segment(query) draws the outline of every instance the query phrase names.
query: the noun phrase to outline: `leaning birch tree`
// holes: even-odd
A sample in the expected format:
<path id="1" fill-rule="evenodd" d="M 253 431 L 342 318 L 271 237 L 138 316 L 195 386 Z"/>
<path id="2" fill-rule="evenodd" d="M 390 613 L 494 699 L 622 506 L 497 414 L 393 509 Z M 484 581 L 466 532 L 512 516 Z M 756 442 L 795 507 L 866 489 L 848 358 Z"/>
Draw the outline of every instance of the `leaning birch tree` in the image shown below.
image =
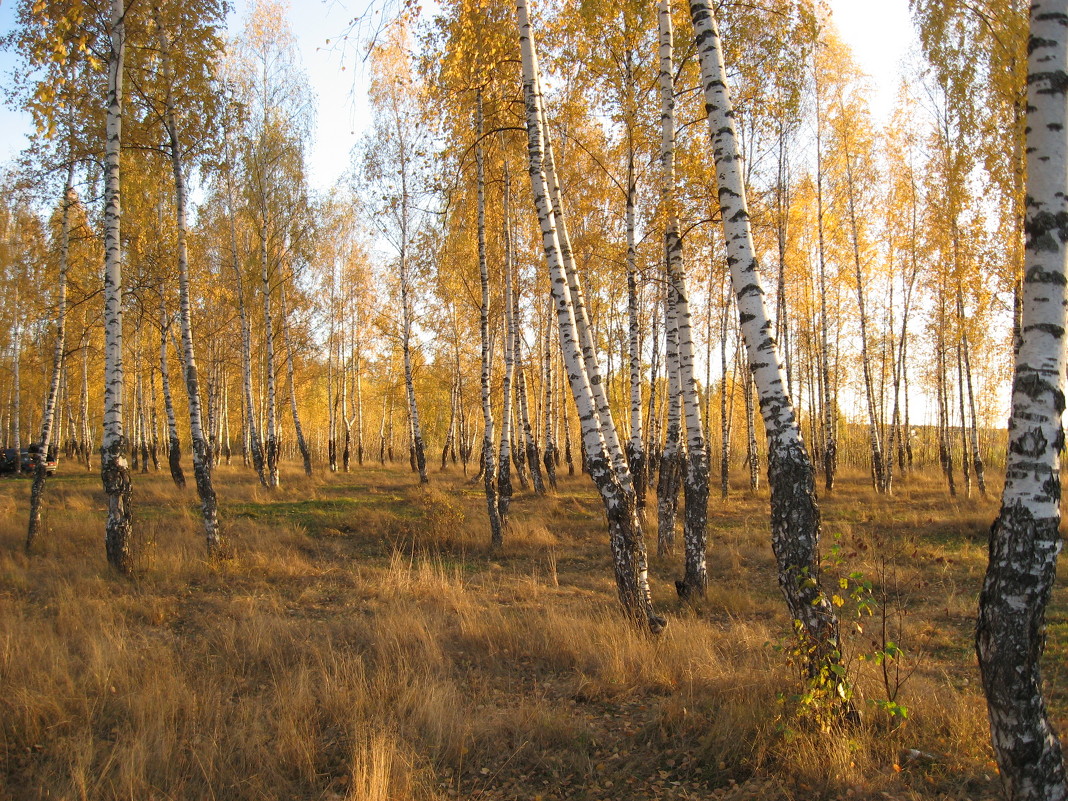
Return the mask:
<path id="1" fill-rule="evenodd" d="M 624 458 L 606 401 L 603 414 L 594 389 L 602 384 L 592 347 L 587 351 L 586 344 L 592 341 L 582 304 L 581 288 L 573 261 L 565 254 L 566 226 L 544 115 L 538 68 L 525 0 L 516 1 L 522 64 L 522 74 L 531 185 L 538 216 L 558 324 L 561 350 L 579 417 L 589 472 L 602 498 L 607 514 L 619 598 L 629 619 L 645 630 L 658 634 L 667 622 L 655 613 L 648 584 L 647 558 L 632 478 Z"/>
<path id="2" fill-rule="evenodd" d="M 732 283 L 749 363 L 756 384 L 768 443 L 768 478 L 771 495 L 771 540 L 778 567 L 778 579 L 809 663 L 810 678 L 837 686 L 841 665 L 839 626 L 833 607 L 821 587 L 818 542 L 821 520 L 815 496 L 815 476 L 792 403 L 786 391 L 785 376 L 764 300 L 748 211 L 732 105 L 728 88 L 717 22 L 708 0 L 689 0 L 701 70 L 701 80 L 715 160 L 721 216 Z"/>
<path id="3" fill-rule="evenodd" d="M 1051 595 L 1060 547 L 1060 453 L 1065 444 L 1061 419 L 1065 408 L 1065 329 L 1068 324 L 1068 74 L 1068 0 L 1032 0 L 1030 11 L 1026 140 L 1027 167 L 1022 337 L 1016 358 L 1005 482 L 1000 513 L 991 528 L 988 567 L 980 596 L 976 645 L 989 716 L 994 751 L 1009 798 L 1015 801 L 1059 801 L 1068 798 L 1068 782 L 1061 745 L 1051 723 L 1042 692 L 1040 661 L 1044 648 L 1045 609 Z"/>

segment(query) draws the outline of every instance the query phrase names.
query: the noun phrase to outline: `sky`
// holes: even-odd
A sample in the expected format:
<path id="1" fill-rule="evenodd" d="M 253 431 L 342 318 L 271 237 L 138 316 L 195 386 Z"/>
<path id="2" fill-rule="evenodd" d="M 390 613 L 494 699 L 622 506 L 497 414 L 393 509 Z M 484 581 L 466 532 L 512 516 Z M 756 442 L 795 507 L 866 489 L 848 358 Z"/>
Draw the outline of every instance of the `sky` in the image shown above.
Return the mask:
<path id="1" fill-rule="evenodd" d="M 356 9 L 363 6 L 365 0 L 290 0 L 290 22 L 299 43 L 303 64 L 317 97 L 317 132 L 308 159 L 311 186 L 321 190 L 328 188 L 348 168 L 351 151 L 368 119 L 365 70 L 361 68 L 355 48 L 339 41 Z M 844 40 L 850 45 L 861 68 L 871 76 L 873 89 L 872 108 L 878 122 L 888 119 L 897 92 L 901 62 L 915 42 L 908 11 L 908 0 L 830 0 L 833 18 Z M 0 163 L 12 160 L 32 134 L 32 124 L 26 114 L 0 106 Z M 13 25 L 15 0 L 0 0 L 0 34 L 8 32 Z M 239 33 L 249 0 L 237 0 L 231 19 L 232 33 Z M 0 79 L 8 83 L 16 62 L 11 54 L 0 51 Z"/>

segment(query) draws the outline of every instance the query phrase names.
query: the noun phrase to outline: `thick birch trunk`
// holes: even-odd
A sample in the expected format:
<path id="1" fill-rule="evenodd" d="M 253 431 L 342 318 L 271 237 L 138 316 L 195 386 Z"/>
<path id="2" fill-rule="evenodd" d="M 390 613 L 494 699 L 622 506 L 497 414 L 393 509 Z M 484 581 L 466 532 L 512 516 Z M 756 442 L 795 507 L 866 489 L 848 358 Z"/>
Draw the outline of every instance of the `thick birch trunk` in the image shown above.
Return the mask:
<path id="1" fill-rule="evenodd" d="M 563 223 L 559 203 L 553 202 L 543 155 L 547 147 L 536 62 L 525 0 L 516 3 L 521 50 L 531 183 L 542 232 L 544 248 L 559 325 L 561 347 L 580 420 L 591 475 L 601 494 L 607 514 L 619 596 L 628 617 L 636 624 L 653 633 L 661 632 L 666 622 L 654 613 L 649 588 L 645 548 L 635 502 L 633 485 L 617 440 L 618 464 L 603 431 L 612 428 L 611 417 L 600 415 L 583 351 L 585 347 L 576 318 L 579 312 L 573 301 L 582 299 L 576 276 L 569 275 L 557 230 L 557 218 Z"/>
<path id="2" fill-rule="evenodd" d="M 764 304 L 749 221 L 731 103 L 728 91 L 716 21 L 707 0 L 691 0 L 690 5 L 700 63 L 706 108 L 716 164 L 721 215 L 733 285 L 750 366 L 757 385 L 768 444 L 772 544 L 778 566 L 780 584 L 809 661 L 809 673 L 813 679 L 832 686 L 838 685 L 837 673 L 842 671 L 838 621 L 832 606 L 821 587 L 818 544 L 820 518 L 814 492 L 814 474 L 790 400 L 785 391 L 784 376 Z"/>
<path id="3" fill-rule="evenodd" d="M 39 531 L 41 518 L 41 505 L 47 474 L 46 463 L 52 444 L 53 426 L 65 351 L 66 309 L 66 287 L 69 262 L 70 224 L 70 208 L 76 201 L 73 188 L 73 161 L 68 167 L 63 193 L 60 234 L 59 269 L 56 302 L 57 306 L 52 376 L 44 406 L 40 442 L 40 457 L 36 465 L 30 497 L 30 507 L 26 542 L 25 546 L 27 551 L 31 550 Z"/>
<path id="4" fill-rule="evenodd" d="M 1016 361 L 1006 474 L 1001 510 L 990 534 L 990 560 L 980 598 L 976 645 L 987 700 L 994 750 L 1008 797 L 1014 801 L 1062 801 L 1068 797 L 1068 781 L 1060 743 L 1051 725 L 1042 694 L 1041 658 L 1044 647 L 1045 609 L 1051 594 L 1060 547 L 1060 453 L 1065 444 L 1061 421 L 1065 406 L 1065 359 L 1066 296 L 1068 161 L 1068 0 L 1032 0 L 1028 79 L 1026 239 L 1022 339 Z"/>
<path id="5" fill-rule="evenodd" d="M 669 284 L 665 293 L 664 319 L 665 323 L 665 361 L 667 382 L 666 401 L 666 435 L 659 462 L 657 493 L 658 531 L 658 554 L 662 556 L 672 553 L 674 548 L 679 483 L 682 464 L 680 391 L 678 345 L 678 332 L 675 305 L 675 293 Z"/>
<path id="6" fill-rule="evenodd" d="M 125 39 L 124 0 L 111 0 L 110 49 L 109 48 L 105 158 L 105 264 L 104 287 L 105 361 L 103 439 L 101 445 L 101 475 L 104 492 L 108 497 L 108 514 L 105 539 L 107 557 L 110 564 L 122 573 L 130 573 L 133 567 L 132 541 L 132 487 L 126 453 L 126 441 L 123 429 L 122 277 L 120 225 L 121 221 L 121 200 L 120 157 Z"/>

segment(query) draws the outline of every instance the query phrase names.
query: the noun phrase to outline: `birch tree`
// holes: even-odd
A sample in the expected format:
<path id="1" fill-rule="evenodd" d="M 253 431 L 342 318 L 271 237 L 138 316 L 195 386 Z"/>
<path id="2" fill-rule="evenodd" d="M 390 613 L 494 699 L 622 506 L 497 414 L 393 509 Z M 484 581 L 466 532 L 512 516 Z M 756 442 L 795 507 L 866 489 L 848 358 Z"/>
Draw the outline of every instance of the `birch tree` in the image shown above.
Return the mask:
<path id="1" fill-rule="evenodd" d="M 1014 801 L 1048 801 L 1068 798 L 1068 782 L 1061 745 L 1052 727 L 1043 696 L 1040 660 L 1044 647 L 1045 609 L 1051 595 L 1060 547 L 1060 453 L 1065 443 L 1061 420 L 1065 407 L 1065 329 L 1068 324 L 1068 106 L 1068 0 L 1032 0 L 1030 12 L 1026 138 L 1027 168 L 1022 338 L 1015 363 L 1005 485 L 1000 513 L 990 532 L 988 567 L 980 596 L 976 646 L 988 709 L 994 750 L 1008 797 Z"/>
<path id="2" fill-rule="evenodd" d="M 371 98 L 374 109 L 372 128 L 364 147 L 363 162 L 364 179 L 368 186 L 364 199 L 373 211 L 375 226 L 394 251 L 398 276 L 400 339 L 413 453 L 421 484 L 428 483 L 423 431 L 414 384 L 412 349 L 415 277 L 411 249 L 427 213 L 420 203 L 426 187 L 427 130 L 421 119 L 423 94 L 410 63 L 406 27 L 397 22 L 385 43 L 374 51 Z"/>
<path id="3" fill-rule="evenodd" d="M 647 560 L 632 478 L 623 456 L 607 404 L 602 408 L 593 388 L 602 384 L 593 349 L 586 347 L 590 340 L 580 283 L 569 253 L 568 236 L 553 156 L 545 125 L 540 80 L 525 0 L 517 0 L 516 7 L 520 42 L 531 183 L 557 315 L 561 348 L 580 421 L 590 475 L 599 491 L 607 513 L 619 597 L 628 617 L 637 625 L 655 634 L 662 630 L 667 622 L 654 611 L 648 583 Z"/>
<path id="4" fill-rule="evenodd" d="M 666 223 L 664 239 L 666 270 L 668 282 L 670 324 L 674 329 L 677 345 L 677 391 L 685 421 L 686 445 L 682 474 L 685 503 L 684 541 L 685 545 L 685 571 L 683 579 L 675 583 L 680 596 L 704 595 L 707 583 L 705 564 L 708 487 L 708 458 L 701 416 L 694 362 L 694 351 L 688 291 L 683 262 L 683 244 L 680 232 L 675 186 L 675 147 L 673 34 L 669 0 L 659 0 L 661 113 L 662 123 L 661 158 L 663 187 L 662 196 L 666 213 Z M 671 400 L 673 409 L 677 401 Z"/>
<path id="5" fill-rule="evenodd" d="M 40 527 L 41 505 L 47 474 L 47 463 L 53 436 L 57 434 L 54 430 L 61 375 L 64 361 L 67 305 L 66 291 L 70 252 L 71 210 L 77 201 L 73 187 L 74 165 L 72 161 L 67 168 L 62 194 L 60 230 L 58 243 L 59 263 L 56 303 L 55 337 L 51 378 L 44 405 L 39 443 L 40 455 L 35 467 L 31 494 L 26 546 L 27 552 L 32 548 Z"/>
<path id="6" fill-rule="evenodd" d="M 180 130 L 175 97 L 176 88 L 183 86 L 195 90 L 183 98 L 186 108 L 197 102 L 202 103 L 201 114 L 182 117 L 211 118 L 214 110 L 208 87 L 196 84 L 190 87 L 188 77 L 180 82 L 173 69 L 172 51 L 176 41 L 182 41 L 184 57 L 181 62 L 187 69 L 199 55 L 202 61 L 212 59 L 219 45 L 209 21 L 220 16 L 220 9 L 200 7 L 196 24 L 191 26 L 188 16 L 167 17 L 164 13 L 178 10 L 158 2 L 153 5 L 153 16 L 157 26 L 163 99 L 161 115 L 175 189 L 175 210 L 180 324 L 184 374 L 188 400 L 194 476 L 200 502 L 208 553 L 215 557 L 223 553 L 224 543 L 219 526 L 216 494 L 212 476 L 213 458 L 212 449 L 204 428 L 200 382 L 194 348 L 187 240 L 188 235 L 186 165 L 189 148 L 183 144 L 183 135 L 189 132 Z"/>
<path id="7" fill-rule="evenodd" d="M 818 545 L 820 517 L 814 491 L 814 473 L 790 398 L 786 394 L 785 377 L 765 306 L 752 237 L 731 102 L 716 19 L 707 0 L 689 0 L 701 70 L 701 79 L 716 167 L 722 224 L 727 248 L 727 258 L 749 364 L 755 380 L 768 443 L 768 479 L 771 492 L 771 532 L 780 585 L 809 663 L 810 677 L 837 687 L 842 668 L 838 619 L 821 586 Z"/>
<path id="8" fill-rule="evenodd" d="M 101 474 L 104 491 L 108 498 L 108 512 L 105 539 L 108 562 L 123 574 L 133 570 L 132 535 L 132 486 L 126 454 L 127 444 L 123 426 L 123 338 L 121 222 L 121 156 L 124 59 L 126 44 L 124 0 L 111 0 L 107 68 L 108 79 L 105 156 L 104 219 L 105 243 L 104 300 L 105 355 L 104 400 L 104 429 L 101 447 Z"/>

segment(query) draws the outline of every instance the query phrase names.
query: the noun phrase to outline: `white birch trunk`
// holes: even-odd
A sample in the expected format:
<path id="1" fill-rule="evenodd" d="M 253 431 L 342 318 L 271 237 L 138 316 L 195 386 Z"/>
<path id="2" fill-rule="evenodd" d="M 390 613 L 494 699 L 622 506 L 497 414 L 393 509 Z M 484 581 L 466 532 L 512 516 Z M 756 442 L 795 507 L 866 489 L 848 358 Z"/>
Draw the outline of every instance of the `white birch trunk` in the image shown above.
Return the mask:
<path id="1" fill-rule="evenodd" d="M 201 511 L 208 553 L 212 558 L 223 554 L 224 543 L 218 520 L 217 501 L 212 478 L 213 452 L 204 431 L 198 372 L 194 353 L 187 245 L 187 192 L 173 96 L 171 92 L 170 47 L 165 33 L 161 33 L 161 55 L 164 79 L 166 86 L 166 121 L 172 170 L 176 194 L 177 256 L 179 296 L 179 313 L 185 381 L 187 391 L 195 483 L 201 503 Z"/>
<path id="2" fill-rule="evenodd" d="M 231 261 L 237 292 L 238 308 L 242 340 L 242 366 L 244 427 L 247 434 L 247 447 L 251 452 L 253 466 L 263 487 L 269 488 L 260 433 L 256 418 L 256 407 L 253 390 L 251 330 L 251 325 L 241 272 L 237 238 L 233 191 L 230 172 L 227 170 L 227 207 L 230 237 Z"/>
<path id="3" fill-rule="evenodd" d="M 274 323 L 271 308 L 268 247 L 268 230 L 266 217 L 260 221 L 260 248 L 261 286 L 265 331 L 265 364 L 264 369 L 266 385 L 266 425 L 265 466 L 266 486 L 272 490 L 279 486 L 279 434 L 278 430 L 274 342 Z"/>
<path id="4" fill-rule="evenodd" d="M 665 233 L 665 264 L 670 286 L 678 346 L 678 390 L 685 420 L 686 452 L 680 463 L 685 502 L 684 532 L 685 554 L 685 574 L 682 581 L 675 583 L 681 598 L 704 594 L 708 582 L 705 564 L 708 491 L 708 458 L 703 429 L 694 363 L 694 348 L 683 257 L 683 243 L 680 235 L 676 202 L 673 36 L 669 1 L 659 0 L 661 116 L 661 159 L 664 203 L 667 214 Z"/>
<path id="5" fill-rule="evenodd" d="M 561 265 L 564 271 L 573 308 L 578 339 L 595 406 L 595 410 L 606 444 L 608 457 L 621 482 L 628 491 L 632 490 L 633 480 L 619 441 L 596 355 L 596 347 L 590 324 L 581 283 L 573 257 L 573 253 L 563 208 L 563 200 L 557 176 L 552 141 L 547 129 L 541 95 L 540 78 L 534 76 L 537 81 L 535 99 L 538 104 L 538 112 L 543 128 L 544 155 L 543 167 L 549 199 L 557 230 L 557 240 Z"/>
<path id="6" fill-rule="evenodd" d="M 1068 281 L 1068 104 L 1068 0 L 1035 0 L 1031 3 L 1028 72 L 1026 233 L 1022 339 L 1016 359 L 1005 483 L 1000 514 L 992 526 L 989 551 L 990 560 L 980 598 L 976 643 L 983 685 L 987 698 L 993 745 L 1007 797 L 1016 801 L 1062 801 L 1068 797 L 1068 781 L 1061 746 L 1051 725 L 1043 696 L 1040 662 L 1044 645 L 1045 609 L 1051 595 L 1060 547 L 1060 454 L 1065 445 L 1061 419 L 1065 408 L 1065 328 L 1068 324 L 1066 288 Z"/>
<path id="7" fill-rule="evenodd" d="M 635 209 L 637 186 L 634 164 L 634 151 L 632 145 L 628 153 L 626 208 L 628 317 L 628 341 L 630 408 L 630 435 L 626 448 L 627 460 L 634 479 L 637 507 L 644 510 L 647 484 L 642 403 L 641 335 L 639 316 L 639 302 L 637 270 Z"/>
<path id="8" fill-rule="evenodd" d="M 514 326 L 512 296 L 512 278 L 513 264 L 510 211 L 511 181 L 506 161 L 504 167 L 503 211 L 504 271 L 504 294 L 503 301 L 505 320 L 503 355 L 505 367 L 502 388 L 502 414 L 497 466 L 498 472 L 498 509 L 502 525 L 506 524 L 512 492 L 511 475 L 511 447 L 512 389 L 514 370 Z"/>
<path id="9" fill-rule="evenodd" d="M 678 331 L 674 303 L 675 295 L 669 284 L 664 295 L 665 359 L 666 384 L 665 439 L 659 462 L 657 493 L 658 510 L 658 554 L 662 556 L 672 553 L 674 548 L 678 498 L 678 487 L 682 466 L 680 389 L 678 347 Z"/>
<path id="10" fill-rule="evenodd" d="M 132 536 L 132 487 L 126 453 L 127 444 L 123 428 L 122 280 L 120 155 L 125 43 L 124 0 L 111 0 L 111 18 L 109 26 L 108 80 L 105 155 L 105 203 L 104 207 L 105 253 L 104 295 L 105 359 L 103 437 L 101 445 L 101 475 L 104 492 L 108 497 L 108 514 L 105 538 L 106 551 L 109 563 L 123 574 L 133 569 Z"/>
<path id="11" fill-rule="evenodd" d="M 814 493 L 814 474 L 790 400 L 785 391 L 784 376 L 764 302 L 750 226 L 731 101 L 729 96 L 717 24 L 707 0 L 690 0 L 690 7 L 701 68 L 702 84 L 716 164 L 720 206 L 731 277 L 750 366 L 756 382 L 768 443 L 772 543 L 779 570 L 779 582 L 809 657 L 809 673 L 814 678 L 834 684 L 841 665 L 838 619 L 820 584 L 818 540 L 821 521 Z"/>
<path id="12" fill-rule="evenodd" d="M 73 188 L 73 161 L 68 167 L 63 191 L 59 251 L 59 270 L 56 301 L 57 306 L 55 340 L 53 351 L 53 367 L 51 379 L 43 410 L 40 443 L 40 457 L 35 467 L 33 483 L 31 489 L 29 517 L 26 544 L 27 552 L 32 549 L 40 527 L 41 506 L 47 473 L 46 464 L 52 444 L 53 426 L 65 351 L 66 309 L 66 288 L 69 263 L 70 211 L 76 200 Z"/>
<path id="13" fill-rule="evenodd" d="M 14 317 L 12 335 L 13 344 L 12 363 L 12 408 L 11 413 L 12 447 L 17 451 L 21 451 L 21 374 L 20 370 L 21 360 L 22 327 L 21 320 L 22 313 L 19 302 L 19 289 L 16 282 L 13 301 Z M 21 266 L 24 271 L 25 266 Z"/>
<path id="14" fill-rule="evenodd" d="M 494 451 L 495 439 L 491 392 L 492 368 L 489 321 L 490 295 L 486 235 L 485 172 L 482 142 L 484 129 L 483 103 L 481 91 L 476 96 L 476 137 L 475 154 L 477 174 L 477 238 L 481 294 L 480 317 L 481 364 L 480 383 L 484 431 L 482 452 L 483 468 L 483 480 L 491 537 L 491 547 L 498 548 L 503 544 L 502 523 L 498 507 L 497 482 L 497 471 Z"/>
<path id="15" fill-rule="evenodd" d="M 550 302 L 545 320 L 543 346 L 543 385 L 544 393 L 543 408 L 544 436 L 545 446 L 543 454 L 543 461 L 550 488 L 555 491 L 557 487 L 556 469 L 558 460 L 558 452 L 554 430 L 555 414 L 555 397 L 554 392 L 555 378 L 553 368 L 553 359 L 551 326 L 552 307 Z"/>
<path id="16" fill-rule="evenodd" d="M 582 297 L 576 278 L 568 275 L 557 230 L 559 204 L 550 199 L 550 183 L 544 161 L 546 131 L 543 118 L 536 60 L 525 0 L 516 0 L 521 52 L 532 191 L 540 222 L 544 248 L 559 325 L 561 349 L 579 416 L 591 476 L 600 491 L 607 513 L 619 596 L 625 611 L 632 621 L 653 633 L 661 632 L 666 622 L 654 613 L 649 589 L 645 549 L 635 502 L 633 484 L 620 451 L 619 458 L 623 476 L 605 439 L 604 427 L 611 428 L 611 417 L 599 417 L 576 318 L 578 313 L 573 301 Z"/>

